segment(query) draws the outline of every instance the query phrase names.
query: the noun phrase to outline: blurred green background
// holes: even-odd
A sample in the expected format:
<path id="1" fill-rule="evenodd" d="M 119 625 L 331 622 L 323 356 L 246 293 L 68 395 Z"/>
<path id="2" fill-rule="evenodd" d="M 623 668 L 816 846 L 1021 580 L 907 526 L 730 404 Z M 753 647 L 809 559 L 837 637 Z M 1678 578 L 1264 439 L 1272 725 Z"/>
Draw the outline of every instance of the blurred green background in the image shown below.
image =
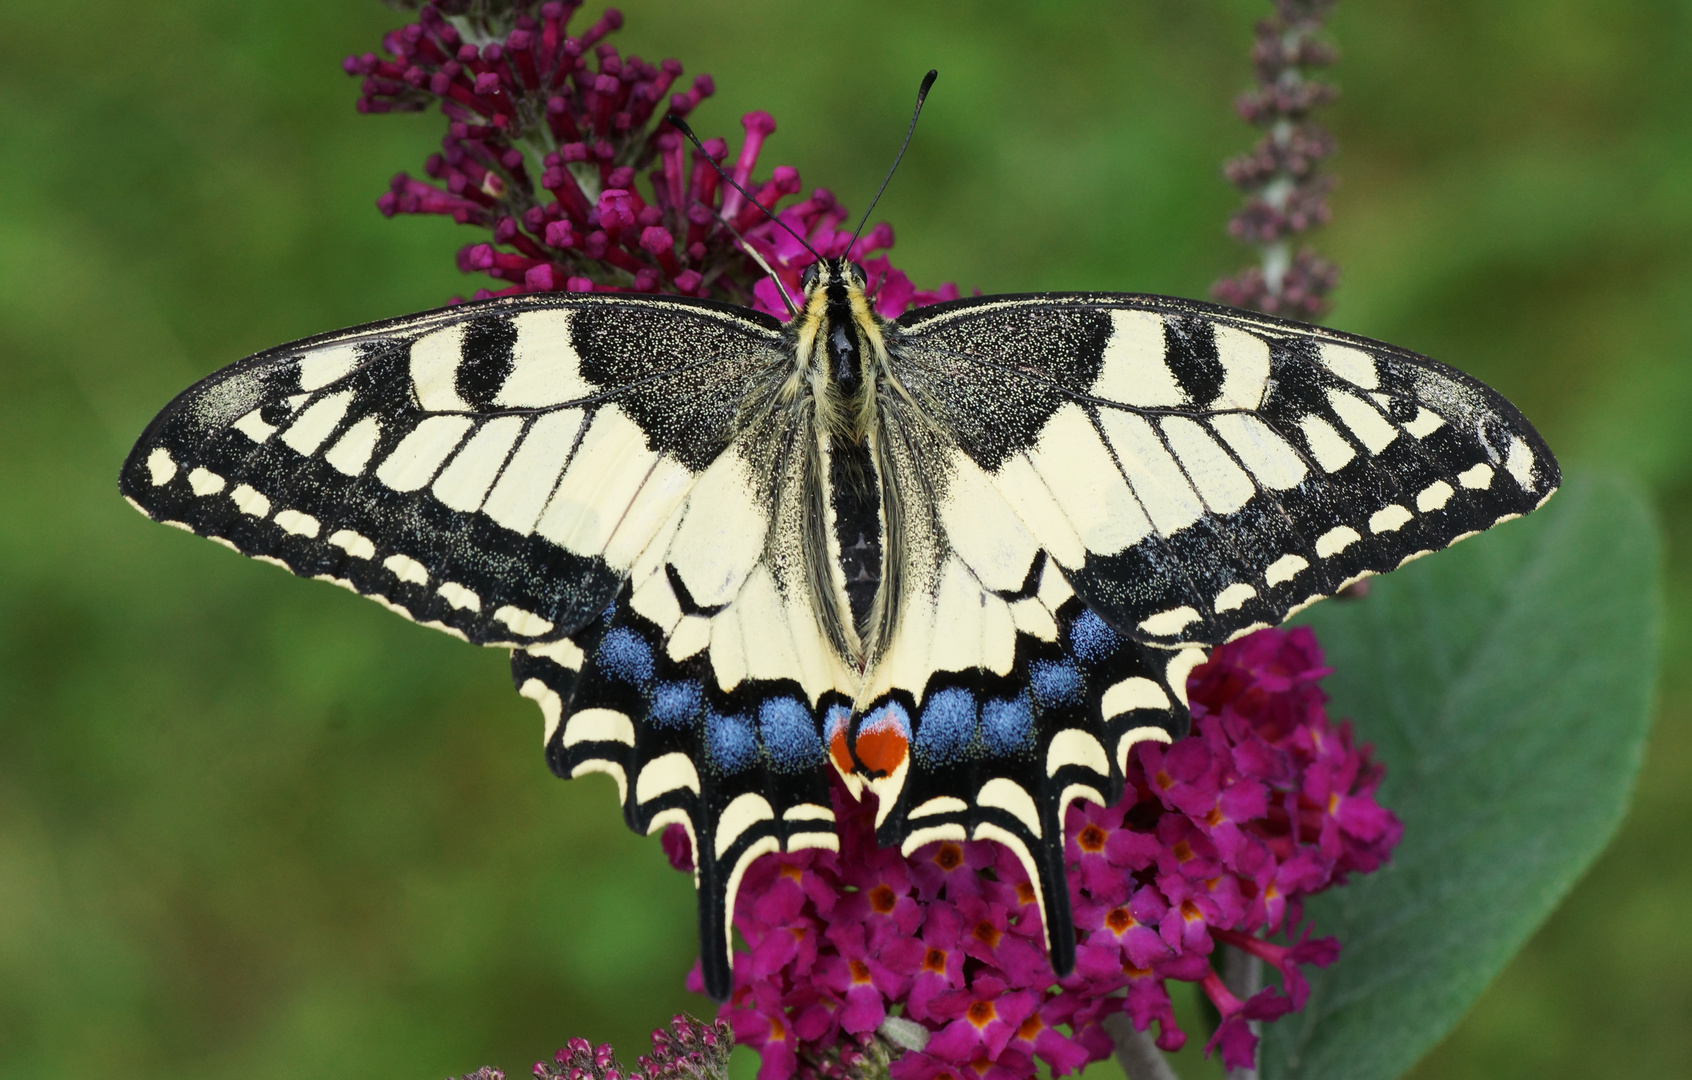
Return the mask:
<path id="1" fill-rule="evenodd" d="M 395 170 L 417 170 L 444 130 L 439 116 L 358 117 L 341 56 L 370 49 L 402 16 L 360 0 L 7 0 L 0 8 L 0 1076 L 429 1078 L 499 1062 L 515 1075 L 573 1034 L 615 1041 L 631 1058 L 672 1011 L 706 1005 L 680 988 L 694 951 L 691 883 L 621 825 L 608 779 L 555 782 L 541 761 L 539 713 L 510 691 L 504 654 L 472 650 L 335 589 L 308 584 L 139 518 L 116 496 L 117 465 L 153 412 L 197 377 L 260 348 L 328 329 L 432 307 L 477 285 L 455 273 L 452 251 L 474 235 L 439 219 L 382 220 L 372 205 Z M 1600 0 L 1347 0 L 1333 22 L 1344 100 L 1327 117 L 1340 138 L 1333 223 L 1316 241 L 1345 271 L 1331 325 L 1407 345 L 1465 368 L 1511 396 L 1569 464 L 1620 467 L 1648 482 L 1669 528 L 1670 615 L 1660 715 L 1630 820 L 1612 848 L 1416 1076 L 1692 1076 L 1692 683 L 1685 674 L 1692 597 L 1692 311 L 1692 3 Z M 899 229 L 895 259 L 921 285 L 951 280 L 987 291 L 1091 287 L 1197 296 L 1246 259 L 1222 231 L 1235 200 L 1218 167 L 1254 137 L 1232 114 L 1261 0 L 807 5 L 760 0 L 729 5 L 627 3 L 621 48 L 715 74 L 721 92 L 694 116 L 701 133 L 738 136 L 741 113 L 764 107 L 782 124 L 765 154 L 860 208 L 895 150 L 918 76 L 931 65 L 943 73 L 912 152 L 878 213 Z"/>

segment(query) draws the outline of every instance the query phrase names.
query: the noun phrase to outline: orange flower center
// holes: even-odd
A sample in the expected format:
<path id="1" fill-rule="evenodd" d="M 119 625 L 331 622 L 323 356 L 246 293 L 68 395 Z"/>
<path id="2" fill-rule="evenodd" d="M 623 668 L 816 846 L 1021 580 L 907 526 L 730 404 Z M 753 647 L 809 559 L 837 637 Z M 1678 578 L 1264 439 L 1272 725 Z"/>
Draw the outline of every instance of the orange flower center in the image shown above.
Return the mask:
<path id="1" fill-rule="evenodd" d="M 1129 910 L 1120 906 L 1111 910 L 1105 918 L 1105 924 L 1113 933 L 1119 936 L 1128 929 L 1135 925 L 1135 921 Z"/>
<path id="2" fill-rule="evenodd" d="M 924 956 L 923 970 L 944 974 L 948 953 L 937 948 L 929 948 Z"/>
<path id="3" fill-rule="evenodd" d="M 871 979 L 871 971 L 864 962 L 854 959 L 848 964 L 855 984 L 867 984 Z"/>
<path id="4" fill-rule="evenodd" d="M 1168 790 L 1175 782 L 1171 776 L 1164 770 L 1159 770 L 1154 777 L 1154 781 L 1161 789 Z"/>
<path id="5" fill-rule="evenodd" d="M 1173 849 L 1173 853 L 1180 862 L 1185 862 L 1190 860 L 1195 856 L 1190 844 L 1185 840 L 1177 842 Z"/>
<path id="6" fill-rule="evenodd" d="M 1189 921 L 1195 921 L 1203 918 L 1202 913 L 1191 900 L 1184 900 L 1181 905 L 1180 911 L 1183 918 Z"/>
<path id="7" fill-rule="evenodd" d="M 802 880 L 802 871 L 798 866 L 792 865 L 783 865 L 780 872 L 782 876 L 798 882 Z"/>
<path id="8" fill-rule="evenodd" d="M 1032 883 L 1025 881 L 1017 885 L 1017 895 L 1019 903 L 1025 905 L 1035 902 L 1036 896 Z"/>
<path id="9" fill-rule="evenodd" d="M 1002 936 L 1002 932 L 996 929 L 990 922 L 982 921 L 973 929 L 973 936 L 991 948 L 996 947 Z"/>
<path id="10" fill-rule="evenodd" d="M 1219 806 L 1211 809 L 1206 815 L 1204 819 L 1206 823 L 1212 827 L 1219 825 L 1223 819 Z"/>
<path id="11" fill-rule="evenodd" d="M 992 1001 L 976 1001 L 969 1007 L 968 1017 L 972 1024 L 979 1028 L 985 1026 L 996 1018 L 996 1007 Z"/>
<path id="12" fill-rule="evenodd" d="M 1025 1040 L 1033 1040 L 1044 1026 L 1039 1016 L 1035 1013 L 1023 1021 L 1018 1030 L 1018 1037 Z"/>
<path id="13" fill-rule="evenodd" d="M 871 907 L 876 912 L 884 915 L 893 911 L 897 902 L 897 896 L 892 888 L 882 883 L 871 890 L 869 897 Z"/>
<path id="14" fill-rule="evenodd" d="M 1077 838 L 1077 844 L 1084 851 L 1091 853 L 1096 853 L 1104 849 L 1107 838 L 1106 833 L 1096 825 L 1088 824 L 1080 833 Z"/>
<path id="15" fill-rule="evenodd" d="M 959 867 L 963 861 L 961 846 L 953 842 L 943 842 L 933 857 L 933 861 L 944 870 L 951 871 Z"/>

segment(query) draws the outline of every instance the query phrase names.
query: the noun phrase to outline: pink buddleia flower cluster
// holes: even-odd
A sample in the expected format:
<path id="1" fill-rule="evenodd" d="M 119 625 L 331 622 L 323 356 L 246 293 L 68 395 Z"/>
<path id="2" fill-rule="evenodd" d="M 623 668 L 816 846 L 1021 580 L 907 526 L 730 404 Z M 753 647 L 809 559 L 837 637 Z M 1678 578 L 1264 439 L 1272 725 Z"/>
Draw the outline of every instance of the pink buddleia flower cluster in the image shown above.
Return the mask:
<path id="1" fill-rule="evenodd" d="M 723 1010 L 740 1042 L 761 1052 L 760 1080 L 851 1076 L 870 1058 L 883 1057 L 893 1080 L 1029 1080 L 1039 1060 L 1063 1076 L 1112 1051 L 1101 1021 L 1123 1011 L 1141 1032 L 1157 1022 L 1159 1047 L 1178 1050 L 1187 1039 L 1173 1015 L 1167 980 L 1197 982 L 1222 1016 L 1206 1050 L 1219 1050 L 1227 1067 L 1251 1065 L 1257 1040 L 1249 1024 L 1302 1008 L 1309 992 L 1302 965 L 1326 966 L 1338 956 L 1339 944 L 1302 926 L 1304 898 L 1383 864 L 1402 834 L 1401 824 L 1373 797 L 1383 772 L 1353 740 L 1349 724 L 1330 723 L 1318 680 L 1328 672 L 1313 633 L 1268 629 L 1221 647 L 1189 679 L 1193 732 L 1175 745 L 1140 742 L 1131 753 L 1123 798 L 1112 807 L 1076 804 L 1065 821 L 1067 868 L 1079 942 L 1075 972 L 1060 982 L 1051 973 L 1036 896 L 1020 861 L 991 842 L 931 843 L 907 857 L 874 844 L 874 802 L 858 803 L 835 785 L 840 852 L 810 850 L 765 856 L 750 868 L 738 894 L 734 923 L 750 949 L 735 956 L 735 991 Z M 1210 957 L 1219 942 L 1244 950 L 1278 969 L 1281 982 L 1241 1001 L 1216 976 Z M 664 837 L 673 862 L 688 866 L 688 837 L 680 832 Z"/>
<path id="2" fill-rule="evenodd" d="M 364 112 L 420 111 L 437 102 L 451 123 L 441 152 L 427 159 L 425 180 L 400 172 L 377 204 L 383 214 L 442 214 L 493 234 L 458 251 L 458 267 L 506 283 L 475 297 L 553 291 L 663 293 L 730 300 L 786 317 L 781 293 L 746 249 L 756 250 L 796 296 L 802 269 L 814 259 L 801 243 L 763 212 L 802 191 L 798 170 L 777 165 L 766 179 L 756 180 L 758 158 L 776 123 L 766 111 L 744 116 L 745 137 L 732 164 L 723 166 L 752 199 L 722 182 L 709 160 L 726 163 L 729 144 L 717 137 L 692 150 L 665 115 L 686 116 L 715 89 L 708 74 L 675 93 L 683 65 L 670 58 L 657 65 L 619 51 L 605 40 L 624 20 L 615 8 L 575 36 L 568 29 L 580 0 L 447 0 L 421 6 L 418 21 L 385 35 L 383 51 L 346 58 L 344 69 L 363 80 L 359 109 Z M 881 252 L 894 244 L 891 227 L 881 223 L 856 242 L 840 227 L 848 213 L 825 188 L 778 210 L 784 224 L 824 257 L 848 254 L 866 267 L 876 309 L 890 318 L 913 306 L 957 296 L 956 286 L 921 292 Z"/>
<path id="3" fill-rule="evenodd" d="M 1252 150 L 1229 161 L 1223 169 L 1228 180 L 1246 195 L 1242 206 L 1228 222 L 1232 236 L 1259 249 L 1261 262 L 1212 285 L 1212 295 L 1226 304 L 1301 318 L 1314 318 L 1326 311 L 1339 269 L 1307 246 L 1292 246 L 1296 238 L 1327 222 L 1332 178 L 1319 171 L 1321 163 L 1335 151 L 1334 137 L 1312 118 L 1315 111 L 1339 96 L 1336 88 L 1311 76 L 1334 62 L 1336 52 L 1321 34 L 1336 0 L 1274 0 L 1275 16 L 1258 22 L 1252 55 L 1257 87 L 1239 97 L 1235 105 L 1242 118 L 1266 131 Z"/>

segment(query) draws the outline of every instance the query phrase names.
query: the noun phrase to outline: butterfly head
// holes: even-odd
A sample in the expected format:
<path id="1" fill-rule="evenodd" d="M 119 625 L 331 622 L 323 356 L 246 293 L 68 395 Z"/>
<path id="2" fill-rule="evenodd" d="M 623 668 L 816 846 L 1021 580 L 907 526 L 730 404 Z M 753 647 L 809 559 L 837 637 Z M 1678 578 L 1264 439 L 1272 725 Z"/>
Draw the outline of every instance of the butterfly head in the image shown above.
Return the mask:
<path id="1" fill-rule="evenodd" d="M 854 290 L 861 295 L 867 287 L 867 276 L 862 266 L 843 258 L 823 259 L 808 265 L 802 273 L 800 285 L 808 309 L 815 294 L 821 291 L 824 302 L 849 303 L 850 292 Z"/>
<path id="2" fill-rule="evenodd" d="M 821 395 L 851 404 L 833 414 L 845 421 L 844 428 L 859 438 L 867 427 L 873 400 L 874 367 L 886 359 L 882 319 L 873 311 L 866 294 L 867 277 L 862 267 L 846 258 L 821 259 L 805 269 L 802 279 L 803 307 L 796 325 L 799 348 L 809 367 L 831 387 Z"/>

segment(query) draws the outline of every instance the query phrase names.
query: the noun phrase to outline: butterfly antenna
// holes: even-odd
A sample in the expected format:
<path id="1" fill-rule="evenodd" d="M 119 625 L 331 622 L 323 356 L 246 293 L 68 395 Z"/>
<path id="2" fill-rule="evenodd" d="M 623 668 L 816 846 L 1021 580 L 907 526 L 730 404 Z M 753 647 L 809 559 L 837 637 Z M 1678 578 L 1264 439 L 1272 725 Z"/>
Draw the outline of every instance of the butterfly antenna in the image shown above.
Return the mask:
<path id="1" fill-rule="evenodd" d="M 853 236 L 853 243 L 855 244 L 876 204 L 888 185 L 910 143 L 926 97 L 937 78 L 937 70 L 930 69 L 921 82 L 912 118 L 903 143 L 893 163 L 876 194 L 867 208 Z"/>
<path id="2" fill-rule="evenodd" d="M 718 174 L 721 179 L 743 195 L 749 202 L 760 210 L 774 223 L 786 231 L 809 253 L 820 263 L 822 258 L 801 235 L 755 198 L 730 176 L 705 149 L 699 138 L 682 118 L 674 114 L 667 114 L 666 121 L 685 135 L 695 146 L 701 155 Z"/>
<path id="3" fill-rule="evenodd" d="M 789 320 L 797 314 L 797 309 L 780 277 L 756 249 L 746 243 L 744 238 L 722 214 L 715 214 L 718 221 L 735 237 L 743 252 L 751 257 L 763 270 L 775 285 L 788 312 Z"/>

